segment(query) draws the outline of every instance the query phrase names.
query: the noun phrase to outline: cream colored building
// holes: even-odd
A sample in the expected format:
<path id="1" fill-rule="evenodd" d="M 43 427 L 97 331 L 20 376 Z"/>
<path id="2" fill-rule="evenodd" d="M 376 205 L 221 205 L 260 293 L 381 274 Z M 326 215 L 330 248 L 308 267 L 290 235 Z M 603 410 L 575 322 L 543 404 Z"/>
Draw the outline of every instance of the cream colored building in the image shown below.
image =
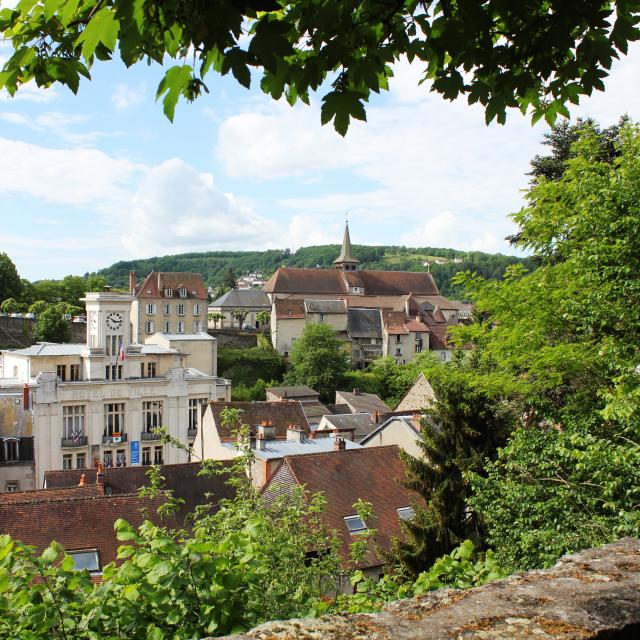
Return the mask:
<path id="1" fill-rule="evenodd" d="M 208 295 L 200 273 L 184 272 L 152 272 L 138 285 L 135 270 L 129 273 L 129 292 L 132 297 L 131 310 L 132 335 L 135 341 L 143 341 L 147 337 L 156 333 L 177 334 L 196 334 L 207 330 L 207 311 Z"/>
<path id="2" fill-rule="evenodd" d="M 418 444 L 420 437 L 420 413 L 406 416 L 393 416 L 388 419 L 366 437 L 359 442 L 365 448 L 396 445 L 407 453 L 415 458 L 422 458 L 422 451 Z"/>
<path id="3" fill-rule="evenodd" d="M 163 444 L 153 429 L 165 426 L 170 434 L 187 445 L 195 439 L 200 405 L 211 400 L 228 400 L 230 396 L 230 381 L 216 377 L 216 340 L 205 334 L 186 336 L 152 336 L 146 344 L 140 344 L 132 340 L 135 324 L 131 322 L 132 296 L 106 292 L 87 294 L 85 300 L 88 319 L 86 345 L 39 343 L 26 349 L 2 352 L 3 370 L 19 382 L 27 383 L 31 389 L 37 486 L 42 486 L 45 470 L 92 467 L 100 459 L 107 466 L 187 462 L 189 454 Z"/>

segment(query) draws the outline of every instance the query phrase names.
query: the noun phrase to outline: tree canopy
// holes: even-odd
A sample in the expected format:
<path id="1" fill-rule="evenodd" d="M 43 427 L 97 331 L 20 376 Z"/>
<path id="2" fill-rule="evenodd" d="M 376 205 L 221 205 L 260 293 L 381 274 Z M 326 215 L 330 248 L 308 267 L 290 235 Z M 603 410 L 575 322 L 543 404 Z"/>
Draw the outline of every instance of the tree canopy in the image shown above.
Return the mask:
<path id="1" fill-rule="evenodd" d="M 387 89 L 393 63 L 402 57 L 419 62 L 432 90 L 451 100 L 463 94 L 469 102 L 483 104 L 487 121 L 505 122 L 507 107 L 531 112 L 534 121 L 544 116 L 551 124 L 558 113 L 567 115 L 567 103 L 578 103 L 579 97 L 600 89 L 614 58 L 627 52 L 628 43 L 640 37 L 638 4 L 632 1 L 572 0 L 525 0 L 515 3 L 502 0 L 417 1 L 357 0 L 228 0 L 214 4 L 197 0 L 171 0 L 161 3 L 138 0 L 21 0 L 16 8 L 0 11 L 0 34 L 14 45 L 15 52 L 0 72 L 0 85 L 12 94 L 31 79 L 43 87 L 59 81 L 76 93 L 82 76 L 88 78 L 93 62 L 109 60 L 117 53 L 128 67 L 141 61 L 162 63 L 166 56 L 179 62 L 167 70 L 156 91 L 170 120 L 180 97 L 192 100 L 208 90 L 206 83 L 210 71 L 232 75 L 243 86 L 250 87 L 253 71 L 260 75 L 260 89 L 277 100 L 284 95 L 289 102 L 309 102 L 309 92 L 322 91 L 322 123 L 332 121 L 336 130 L 344 136 L 352 118 L 366 120 L 365 103 L 373 92 Z"/>
<path id="2" fill-rule="evenodd" d="M 18 298 L 22 292 L 23 286 L 14 263 L 6 253 L 0 253 L 0 302 L 9 298 Z"/>

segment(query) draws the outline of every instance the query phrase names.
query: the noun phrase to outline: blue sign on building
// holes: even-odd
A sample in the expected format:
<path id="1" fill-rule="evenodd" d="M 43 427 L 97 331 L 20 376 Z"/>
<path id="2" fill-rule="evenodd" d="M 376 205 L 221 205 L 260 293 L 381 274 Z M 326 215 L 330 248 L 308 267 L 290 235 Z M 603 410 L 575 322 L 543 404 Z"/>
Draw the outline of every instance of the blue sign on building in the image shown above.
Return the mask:
<path id="1" fill-rule="evenodd" d="M 131 465 L 140 465 L 140 445 L 139 441 L 131 441 Z"/>

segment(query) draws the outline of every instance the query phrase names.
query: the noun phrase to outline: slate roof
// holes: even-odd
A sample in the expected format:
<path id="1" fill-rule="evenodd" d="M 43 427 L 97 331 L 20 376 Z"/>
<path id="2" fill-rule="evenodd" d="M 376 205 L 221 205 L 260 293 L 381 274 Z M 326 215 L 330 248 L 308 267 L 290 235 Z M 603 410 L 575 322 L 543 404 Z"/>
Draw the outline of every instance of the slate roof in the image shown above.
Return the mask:
<path id="1" fill-rule="evenodd" d="M 0 533 L 9 534 L 12 538 L 34 546 L 39 553 L 55 539 L 67 550 L 77 550 L 98 549 L 100 567 L 116 560 L 118 547 L 122 544 L 116 537 L 113 526 L 117 519 L 123 518 L 136 528 L 145 519 L 141 510 L 146 510 L 150 519 L 160 522 L 156 512 L 157 507 L 164 502 L 163 498 L 142 498 L 136 495 L 102 496 L 80 497 L 71 498 L 61 495 L 58 499 L 53 495 L 57 492 L 48 492 L 48 498 L 40 501 L 29 501 L 0 504 Z M 177 526 L 174 517 L 161 521 L 164 526 Z"/>
<path id="2" fill-rule="evenodd" d="M 175 299 L 179 301 L 181 299 L 178 293 L 179 289 L 183 288 L 187 290 L 187 294 L 186 299 L 208 300 L 208 295 L 200 273 L 190 272 L 154 272 L 148 274 L 141 283 L 137 285 L 133 296 L 138 299 L 152 299 L 165 298 L 165 288 L 173 289 L 173 296 L 166 299 Z"/>
<path id="3" fill-rule="evenodd" d="M 373 421 L 371 413 L 353 413 L 355 414 L 335 415 L 330 415 L 324 416 L 327 426 L 327 431 L 333 428 L 342 429 L 353 429 L 355 442 L 361 442 L 366 436 L 377 428 L 379 424 Z"/>
<path id="4" fill-rule="evenodd" d="M 328 300 L 306 299 L 304 301 L 304 306 L 307 313 L 347 314 L 346 304 L 344 300 Z"/>
<path id="5" fill-rule="evenodd" d="M 181 520 L 197 506 L 209 502 L 206 493 L 213 495 L 210 502 L 214 508 L 219 499 L 233 497 L 234 490 L 225 483 L 227 475 L 198 476 L 202 464 L 195 462 L 191 463 L 161 465 L 160 470 L 165 479 L 165 488 L 173 491 L 173 496 L 186 501 L 178 513 Z M 104 487 L 115 495 L 137 493 L 138 489 L 149 484 L 148 472 L 150 467 L 137 466 L 133 467 L 109 468 L 104 470 Z M 57 470 L 45 472 L 45 485 L 49 488 L 77 487 L 82 474 L 86 474 L 86 484 L 96 486 L 96 468 L 80 470 Z M 224 466 L 231 466 L 230 462 L 219 463 Z"/>
<path id="6" fill-rule="evenodd" d="M 293 484 L 305 485 L 308 493 L 323 492 L 328 503 L 323 520 L 328 528 L 337 531 L 342 541 L 343 558 L 348 558 L 349 544 L 358 537 L 350 535 L 344 521 L 345 516 L 355 515 L 353 504 L 359 499 L 371 502 L 375 516 L 374 521 L 365 523 L 378 531 L 375 541 L 383 551 L 390 550 L 392 537 L 402 537 L 400 521 L 396 508 L 411 506 L 413 495 L 401 483 L 405 477 L 404 465 L 400 459 L 397 445 L 382 447 L 358 448 L 341 451 L 285 458 L 263 489 L 262 494 L 268 500 L 276 496 Z M 360 566 L 378 566 L 384 562 L 378 549 L 373 548 L 366 555 Z"/>
<path id="7" fill-rule="evenodd" d="M 219 436 L 222 440 L 235 440 L 234 429 L 222 424 L 221 414 L 223 410 L 229 408 L 241 410 L 240 421 L 252 429 L 265 421 L 270 421 L 275 428 L 276 438 L 286 438 L 287 427 L 291 424 L 301 427 L 309 433 L 309 425 L 301 403 L 297 401 L 289 401 L 285 402 L 279 401 L 255 401 L 251 402 L 231 401 L 214 401 L 207 404 L 207 409 L 212 411 Z"/>
<path id="8" fill-rule="evenodd" d="M 334 450 L 335 440 L 333 437 L 324 437 L 320 438 L 305 438 L 304 442 L 300 442 L 289 440 L 269 440 L 265 441 L 265 450 L 252 449 L 252 453 L 259 459 L 270 460 L 275 460 L 290 456 L 312 455 L 332 451 Z M 362 448 L 360 444 L 346 440 L 345 445 L 346 449 L 350 450 Z M 234 449 L 236 448 L 236 443 L 225 443 L 223 446 Z"/>
<path id="9" fill-rule="evenodd" d="M 264 291 L 257 289 L 235 289 L 227 292 L 211 303 L 210 302 L 209 307 L 227 307 L 232 309 L 245 307 L 252 308 L 260 307 L 261 308 L 270 309 L 271 305 L 269 301 L 268 297 Z"/>
<path id="10" fill-rule="evenodd" d="M 39 342 L 24 349 L 10 350 L 2 351 L 11 355 L 28 356 L 80 356 L 85 344 L 56 343 L 44 342 Z"/>
<path id="11" fill-rule="evenodd" d="M 318 398 L 320 394 L 309 386 L 305 385 L 295 385 L 291 386 L 286 386 L 266 388 L 266 392 L 270 393 L 284 399 L 294 399 L 301 397 L 306 397 L 311 396 Z"/>
<path id="12" fill-rule="evenodd" d="M 347 330 L 351 338 L 382 338 L 382 324 L 381 313 L 379 309 L 349 308 Z"/>
<path id="13" fill-rule="evenodd" d="M 366 413 L 373 414 L 376 410 L 383 414 L 392 411 L 376 394 L 361 392 L 356 393 L 344 391 L 336 391 L 336 404 L 345 404 L 351 407 L 352 413 Z M 341 398 L 344 402 L 340 402 Z"/>

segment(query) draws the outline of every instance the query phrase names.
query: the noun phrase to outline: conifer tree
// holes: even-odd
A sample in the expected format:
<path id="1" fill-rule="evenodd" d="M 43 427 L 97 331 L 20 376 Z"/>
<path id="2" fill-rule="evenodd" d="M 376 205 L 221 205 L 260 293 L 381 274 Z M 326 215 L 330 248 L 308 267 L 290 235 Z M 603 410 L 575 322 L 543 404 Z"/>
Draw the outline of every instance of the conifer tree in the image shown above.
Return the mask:
<path id="1" fill-rule="evenodd" d="M 424 455 L 420 460 L 403 453 L 407 474 L 406 486 L 417 494 L 414 519 L 402 522 L 407 537 L 405 542 L 397 542 L 393 551 L 394 558 L 408 574 L 415 575 L 429 568 L 438 557 L 449 553 L 465 539 L 470 539 L 481 549 L 483 535 L 476 515 L 467 508 L 466 501 L 471 491 L 463 473 L 470 471 L 481 472 L 484 459 L 495 456 L 498 447 L 504 443 L 514 421 L 507 408 L 473 387 L 469 373 L 462 371 L 452 364 L 442 370 L 430 381 L 436 393 L 437 401 L 429 415 L 422 421 L 419 445 Z"/>

